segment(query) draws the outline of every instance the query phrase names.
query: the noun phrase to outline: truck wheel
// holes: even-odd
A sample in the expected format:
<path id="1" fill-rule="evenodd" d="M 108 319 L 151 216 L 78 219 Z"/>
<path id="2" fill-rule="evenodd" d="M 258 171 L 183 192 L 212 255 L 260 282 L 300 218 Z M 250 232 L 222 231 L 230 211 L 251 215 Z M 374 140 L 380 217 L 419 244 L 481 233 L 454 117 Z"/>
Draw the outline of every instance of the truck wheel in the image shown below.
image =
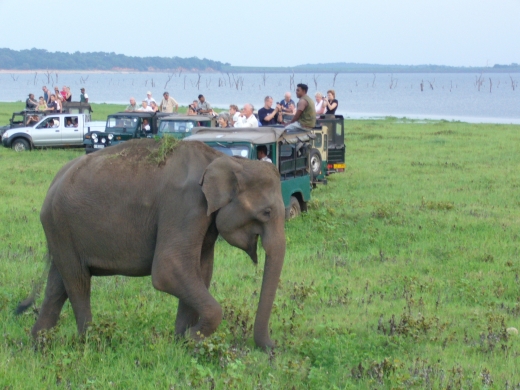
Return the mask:
<path id="1" fill-rule="evenodd" d="M 301 210 L 299 202 L 297 198 L 293 196 L 291 196 L 289 205 L 285 210 L 285 219 L 288 220 L 292 219 L 299 216 L 301 214 Z"/>
<path id="2" fill-rule="evenodd" d="M 11 146 L 13 150 L 14 150 L 17 152 L 30 151 L 30 147 L 29 142 L 22 138 L 17 138 L 19 139 L 14 140 Z"/>
<path id="3" fill-rule="evenodd" d="M 317 178 L 321 171 L 322 165 L 322 160 L 320 152 L 316 149 L 312 149 L 310 153 L 310 160 L 311 174 L 311 178 L 313 179 Z"/>

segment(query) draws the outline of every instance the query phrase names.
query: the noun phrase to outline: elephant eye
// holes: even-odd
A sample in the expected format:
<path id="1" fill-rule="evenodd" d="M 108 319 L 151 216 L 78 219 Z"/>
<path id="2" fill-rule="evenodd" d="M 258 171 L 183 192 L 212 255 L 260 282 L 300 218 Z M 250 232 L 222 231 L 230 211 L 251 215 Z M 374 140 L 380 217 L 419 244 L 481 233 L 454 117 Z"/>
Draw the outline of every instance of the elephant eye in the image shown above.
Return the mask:
<path id="1" fill-rule="evenodd" d="M 269 208 L 265 210 L 264 210 L 262 214 L 265 218 L 270 218 L 271 214 L 271 209 Z"/>

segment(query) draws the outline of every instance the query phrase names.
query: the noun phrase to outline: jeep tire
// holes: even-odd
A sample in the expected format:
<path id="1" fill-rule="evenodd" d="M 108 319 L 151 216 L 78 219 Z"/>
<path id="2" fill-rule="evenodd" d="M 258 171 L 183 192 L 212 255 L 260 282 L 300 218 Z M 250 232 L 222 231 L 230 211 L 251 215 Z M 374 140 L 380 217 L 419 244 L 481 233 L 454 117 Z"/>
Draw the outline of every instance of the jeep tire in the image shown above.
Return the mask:
<path id="1" fill-rule="evenodd" d="M 301 208 L 298 200 L 295 196 L 291 196 L 289 205 L 285 210 L 285 219 L 288 220 L 298 217 L 301 213 Z"/>
<path id="2" fill-rule="evenodd" d="M 322 158 L 320 152 L 316 149 L 312 149 L 310 153 L 310 163 L 311 177 L 312 181 L 316 180 L 316 179 L 319 175 L 321 173 L 322 165 Z"/>
<path id="3" fill-rule="evenodd" d="M 17 152 L 30 151 L 30 145 L 28 141 L 22 138 L 18 138 L 13 141 L 11 146 L 13 150 Z"/>

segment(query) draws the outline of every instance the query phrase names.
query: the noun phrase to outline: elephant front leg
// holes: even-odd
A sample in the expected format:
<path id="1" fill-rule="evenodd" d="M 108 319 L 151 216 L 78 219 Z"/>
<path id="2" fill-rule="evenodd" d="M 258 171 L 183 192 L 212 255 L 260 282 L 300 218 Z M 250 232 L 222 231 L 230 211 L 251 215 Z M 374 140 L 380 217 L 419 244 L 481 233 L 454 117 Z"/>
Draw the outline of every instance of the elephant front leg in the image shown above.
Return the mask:
<path id="1" fill-rule="evenodd" d="M 210 286 L 212 277 L 214 260 L 214 248 L 218 235 L 218 233 L 213 223 L 207 233 L 202 246 L 200 262 L 201 274 L 205 285 L 208 290 Z M 181 299 L 179 302 L 175 326 L 175 335 L 184 335 L 188 329 L 195 326 L 199 320 L 199 313 L 193 308 L 183 301 Z"/>

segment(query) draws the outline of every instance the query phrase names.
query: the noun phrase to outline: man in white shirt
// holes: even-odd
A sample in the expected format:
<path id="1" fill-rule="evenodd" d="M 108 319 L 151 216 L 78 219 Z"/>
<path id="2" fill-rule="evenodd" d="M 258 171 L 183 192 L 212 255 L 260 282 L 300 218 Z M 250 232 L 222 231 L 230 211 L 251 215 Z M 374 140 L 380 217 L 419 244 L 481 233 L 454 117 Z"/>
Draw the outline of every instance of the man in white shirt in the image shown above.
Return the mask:
<path id="1" fill-rule="evenodd" d="M 142 106 L 137 111 L 153 112 L 153 111 L 152 107 L 148 105 L 147 100 L 143 100 L 145 101 L 142 101 Z"/>
<path id="2" fill-rule="evenodd" d="M 258 160 L 272 163 L 272 161 L 267 155 L 267 146 L 265 145 L 259 145 L 257 148 L 257 156 Z"/>
<path id="3" fill-rule="evenodd" d="M 244 105 L 243 114 L 240 114 L 240 115 L 237 121 L 234 125 L 234 127 L 240 128 L 249 127 L 259 127 L 258 121 L 254 115 L 253 112 L 254 112 L 254 108 L 252 104 L 248 103 Z"/>
<path id="4" fill-rule="evenodd" d="M 145 99 L 149 107 L 150 106 L 152 102 L 156 102 L 154 98 L 153 99 L 151 91 L 148 91 L 146 95 L 147 95 L 147 98 Z"/>

